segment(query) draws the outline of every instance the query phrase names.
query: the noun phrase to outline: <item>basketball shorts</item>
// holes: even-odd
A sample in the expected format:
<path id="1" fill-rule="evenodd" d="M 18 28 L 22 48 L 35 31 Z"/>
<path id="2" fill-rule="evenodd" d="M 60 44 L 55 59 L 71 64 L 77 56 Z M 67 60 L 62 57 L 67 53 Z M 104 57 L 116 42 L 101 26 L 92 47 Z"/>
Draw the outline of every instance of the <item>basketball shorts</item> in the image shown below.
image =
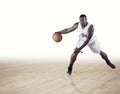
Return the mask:
<path id="1" fill-rule="evenodd" d="M 89 46 L 92 52 L 98 54 L 100 54 L 101 49 L 99 41 L 97 39 L 92 41 L 91 41 L 86 45 Z M 80 48 L 84 42 L 83 40 L 79 40 L 76 45 L 77 48 Z"/>

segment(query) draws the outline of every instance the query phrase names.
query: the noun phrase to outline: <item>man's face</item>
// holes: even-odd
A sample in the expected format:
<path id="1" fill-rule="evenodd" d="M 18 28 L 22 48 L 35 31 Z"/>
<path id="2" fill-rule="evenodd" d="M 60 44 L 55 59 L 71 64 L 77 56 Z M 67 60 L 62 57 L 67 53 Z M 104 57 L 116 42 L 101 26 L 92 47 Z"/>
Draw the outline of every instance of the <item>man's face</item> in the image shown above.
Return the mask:
<path id="1" fill-rule="evenodd" d="M 81 25 L 84 26 L 86 25 L 87 21 L 88 20 L 84 17 L 80 17 L 79 20 Z"/>

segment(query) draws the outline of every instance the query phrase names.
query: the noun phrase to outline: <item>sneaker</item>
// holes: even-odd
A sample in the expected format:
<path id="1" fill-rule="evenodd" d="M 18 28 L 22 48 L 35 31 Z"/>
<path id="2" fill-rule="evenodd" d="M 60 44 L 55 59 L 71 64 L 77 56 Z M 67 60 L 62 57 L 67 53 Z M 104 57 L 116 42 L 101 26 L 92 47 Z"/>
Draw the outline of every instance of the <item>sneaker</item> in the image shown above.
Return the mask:
<path id="1" fill-rule="evenodd" d="M 68 67 L 68 70 L 67 72 L 70 76 L 72 72 L 72 67 Z"/>
<path id="2" fill-rule="evenodd" d="M 114 68 L 112 69 L 116 68 L 116 66 L 110 62 L 106 63 L 112 68 Z"/>

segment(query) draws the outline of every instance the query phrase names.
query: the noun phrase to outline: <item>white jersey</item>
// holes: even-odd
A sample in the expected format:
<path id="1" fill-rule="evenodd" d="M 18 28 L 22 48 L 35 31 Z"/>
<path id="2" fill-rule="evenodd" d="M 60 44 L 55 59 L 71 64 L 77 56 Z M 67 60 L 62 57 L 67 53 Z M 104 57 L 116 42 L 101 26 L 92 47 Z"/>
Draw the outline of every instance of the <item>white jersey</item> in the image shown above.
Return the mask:
<path id="1" fill-rule="evenodd" d="M 79 28 L 77 28 L 80 33 L 79 38 L 79 40 L 81 40 L 85 41 L 87 39 L 88 35 L 88 30 L 91 25 L 89 22 L 85 28 L 82 28 L 79 22 L 78 27 Z M 91 39 L 90 38 L 90 42 L 96 39 L 95 33 L 93 33 L 93 35 Z"/>
<path id="2" fill-rule="evenodd" d="M 78 27 L 79 28 L 77 28 L 80 33 L 78 43 L 77 41 L 76 47 L 79 48 L 81 47 L 87 38 L 88 36 L 88 30 L 91 25 L 89 22 L 86 27 L 83 29 L 80 24 L 79 22 Z M 94 32 L 93 35 L 88 44 L 88 45 L 93 52 L 96 53 L 100 54 L 101 48 L 96 36 Z"/>

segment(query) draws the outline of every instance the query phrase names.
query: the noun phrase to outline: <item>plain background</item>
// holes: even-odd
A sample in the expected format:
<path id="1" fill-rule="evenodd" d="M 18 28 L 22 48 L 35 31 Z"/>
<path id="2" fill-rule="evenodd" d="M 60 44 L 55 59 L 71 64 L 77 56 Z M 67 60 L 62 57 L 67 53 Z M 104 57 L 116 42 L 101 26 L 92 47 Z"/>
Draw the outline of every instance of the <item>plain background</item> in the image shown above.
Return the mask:
<path id="1" fill-rule="evenodd" d="M 120 28 L 119 27 L 120 18 L 119 9 L 119 0 L 66 0 L 1 0 L 0 3 L 0 59 L 45 59 L 47 60 L 52 59 L 52 60 L 56 59 L 60 59 L 69 58 L 73 51 L 75 47 L 78 40 L 78 35 L 79 35 L 78 31 L 75 31 L 71 33 L 64 35 L 63 36 L 63 40 L 59 43 L 55 43 L 52 39 L 52 34 L 55 32 L 71 26 L 76 22 L 79 21 L 79 15 L 82 14 L 86 14 L 88 18 L 88 22 L 92 23 L 95 27 L 95 33 L 96 33 L 101 45 L 102 49 L 107 53 L 110 58 L 119 58 L 120 55 L 119 50 L 120 47 L 119 42 L 120 38 L 119 37 Z M 90 49 L 86 46 L 83 50 L 83 54 L 81 56 L 82 59 L 100 57 L 97 55 L 92 53 Z"/>

